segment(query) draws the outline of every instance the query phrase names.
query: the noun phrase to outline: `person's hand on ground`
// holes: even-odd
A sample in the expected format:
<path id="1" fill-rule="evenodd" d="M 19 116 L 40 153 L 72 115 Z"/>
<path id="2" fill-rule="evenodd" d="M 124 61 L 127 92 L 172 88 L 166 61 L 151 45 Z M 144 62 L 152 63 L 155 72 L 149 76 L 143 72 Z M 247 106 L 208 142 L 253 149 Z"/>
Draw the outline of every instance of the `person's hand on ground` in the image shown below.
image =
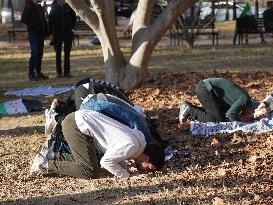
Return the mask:
<path id="1" fill-rule="evenodd" d="M 147 174 L 133 174 L 135 175 L 130 175 L 132 176 L 128 179 L 133 180 L 148 180 L 149 178 Z"/>
<path id="2" fill-rule="evenodd" d="M 139 172 L 137 168 L 133 166 L 132 165 L 129 169 L 129 172 L 132 173 L 138 173 Z"/>
<path id="3" fill-rule="evenodd" d="M 259 106 L 255 109 L 254 118 L 255 119 L 260 119 L 267 116 L 268 113 L 266 109 L 267 107 L 267 105 L 263 102 L 261 102 Z"/>
<path id="4" fill-rule="evenodd" d="M 267 107 L 267 105 L 263 102 L 262 101 L 256 109 L 255 112 L 262 109 Z"/>
<path id="5" fill-rule="evenodd" d="M 260 119 L 267 116 L 268 113 L 266 109 L 264 108 L 262 108 L 258 109 L 258 107 L 255 111 L 254 115 L 254 119 Z"/>

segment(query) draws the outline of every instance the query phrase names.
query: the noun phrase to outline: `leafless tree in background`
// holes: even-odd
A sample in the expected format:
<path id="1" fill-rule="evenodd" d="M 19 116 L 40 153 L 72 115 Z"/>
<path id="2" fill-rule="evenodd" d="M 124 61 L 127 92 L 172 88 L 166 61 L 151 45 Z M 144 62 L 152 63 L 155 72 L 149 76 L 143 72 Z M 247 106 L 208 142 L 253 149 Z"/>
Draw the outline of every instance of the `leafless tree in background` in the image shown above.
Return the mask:
<path id="1" fill-rule="evenodd" d="M 84 0 L 66 0 L 70 5 L 83 20 L 88 24 L 98 37 L 100 40 L 106 68 L 106 80 L 112 83 L 118 84 L 125 89 L 130 89 L 138 87 L 142 84 L 149 65 L 149 61 L 154 49 L 162 37 L 180 15 L 193 5 L 198 0 L 171 0 L 163 11 L 151 25 L 150 20 L 155 0 L 140 0 L 137 7 L 135 18 L 132 30 L 132 44 L 130 58 L 126 61 L 120 48 L 116 32 L 114 6 L 114 0 L 90 0 L 90 7 L 86 4 Z"/>

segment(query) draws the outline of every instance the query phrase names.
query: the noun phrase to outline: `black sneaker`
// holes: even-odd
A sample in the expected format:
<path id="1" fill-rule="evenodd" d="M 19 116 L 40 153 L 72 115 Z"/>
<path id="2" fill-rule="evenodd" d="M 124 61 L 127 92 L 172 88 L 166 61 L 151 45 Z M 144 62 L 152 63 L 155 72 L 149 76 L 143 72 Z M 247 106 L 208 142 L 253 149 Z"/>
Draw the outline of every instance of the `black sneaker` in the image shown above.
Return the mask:
<path id="1" fill-rule="evenodd" d="M 38 79 L 33 75 L 29 75 L 29 81 L 37 81 Z"/>
<path id="2" fill-rule="evenodd" d="M 40 73 L 36 75 L 36 77 L 39 81 L 39 79 L 45 80 L 50 78 L 42 73 Z"/>

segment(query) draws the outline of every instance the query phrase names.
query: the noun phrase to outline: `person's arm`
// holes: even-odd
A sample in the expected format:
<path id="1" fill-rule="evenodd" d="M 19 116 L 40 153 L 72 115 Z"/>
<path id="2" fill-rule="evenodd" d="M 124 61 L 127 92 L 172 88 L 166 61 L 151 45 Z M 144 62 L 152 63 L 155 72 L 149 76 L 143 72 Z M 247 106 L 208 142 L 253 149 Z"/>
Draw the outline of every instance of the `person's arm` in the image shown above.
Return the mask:
<path id="1" fill-rule="evenodd" d="M 270 113 L 273 109 L 273 93 L 272 93 L 266 97 L 263 101 L 263 102 L 266 106 L 269 112 L 270 110 Z"/>
<path id="2" fill-rule="evenodd" d="M 21 18 L 21 22 L 26 25 L 29 26 L 31 19 L 31 7 L 30 5 L 26 5 L 24 8 Z"/>
<path id="3" fill-rule="evenodd" d="M 130 177 L 130 174 L 118 163 L 125 160 L 132 156 L 135 151 L 135 145 L 131 144 L 123 143 L 118 144 L 120 145 L 116 144 L 115 146 L 109 148 L 106 152 L 102 158 L 100 162 L 101 166 L 114 175 L 120 178 L 126 179 Z"/>
<path id="4" fill-rule="evenodd" d="M 262 101 L 261 102 L 258 107 L 255 111 L 255 119 L 259 119 L 265 117 L 271 112 L 272 112 L 273 108 L 273 93 L 269 94 L 271 95 L 266 96 L 266 98 Z"/>
<path id="5" fill-rule="evenodd" d="M 233 104 L 227 112 L 226 115 L 231 121 L 240 121 L 240 116 L 239 114 L 246 105 L 248 100 L 249 99 L 245 96 L 240 96 L 242 97 L 239 97 L 237 101 Z"/>
<path id="6" fill-rule="evenodd" d="M 129 22 L 126 26 L 123 32 L 124 33 L 125 33 L 130 31 L 133 24 L 133 21 L 129 21 Z"/>

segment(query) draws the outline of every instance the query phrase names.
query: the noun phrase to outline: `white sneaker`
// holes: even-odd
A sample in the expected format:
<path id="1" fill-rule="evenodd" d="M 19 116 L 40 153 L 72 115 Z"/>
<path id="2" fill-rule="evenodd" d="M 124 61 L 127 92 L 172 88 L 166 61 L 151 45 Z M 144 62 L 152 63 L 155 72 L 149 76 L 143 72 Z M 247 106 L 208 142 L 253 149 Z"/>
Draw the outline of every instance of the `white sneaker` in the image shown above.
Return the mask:
<path id="1" fill-rule="evenodd" d="M 51 110 L 46 109 L 45 112 L 45 121 L 46 119 L 45 126 L 45 134 L 47 135 L 51 134 L 52 130 L 54 129 L 57 124 L 56 119 L 55 121 L 55 116 L 58 114 L 54 111 L 56 110 L 53 110 L 49 109 Z"/>
<path id="2" fill-rule="evenodd" d="M 32 163 L 30 169 L 30 175 L 33 176 L 37 176 L 41 174 L 47 169 L 48 169 L 48 155 L 51 155 L 52 150 L 48 149 L 48 148 L 41 145 L 40 145 L 37 151 L 35 156 L 32 161 Z"/>
<path id="3" fill-rule="evenodd" d="M 184 119 L 190 114 L 190 104 L 188 102 L 184 101 L 182 101 L 180 105 L 179 120 L 180 124 L 182 124 Z"/>
<path id="4" fill-rule="evenodd" d="M 58 99 L 55 98 L 52 102 L 51 105 L 50 109 L 52 110 L 56 110 L 54 109 L 60 104 L 58 100 Z"/>

